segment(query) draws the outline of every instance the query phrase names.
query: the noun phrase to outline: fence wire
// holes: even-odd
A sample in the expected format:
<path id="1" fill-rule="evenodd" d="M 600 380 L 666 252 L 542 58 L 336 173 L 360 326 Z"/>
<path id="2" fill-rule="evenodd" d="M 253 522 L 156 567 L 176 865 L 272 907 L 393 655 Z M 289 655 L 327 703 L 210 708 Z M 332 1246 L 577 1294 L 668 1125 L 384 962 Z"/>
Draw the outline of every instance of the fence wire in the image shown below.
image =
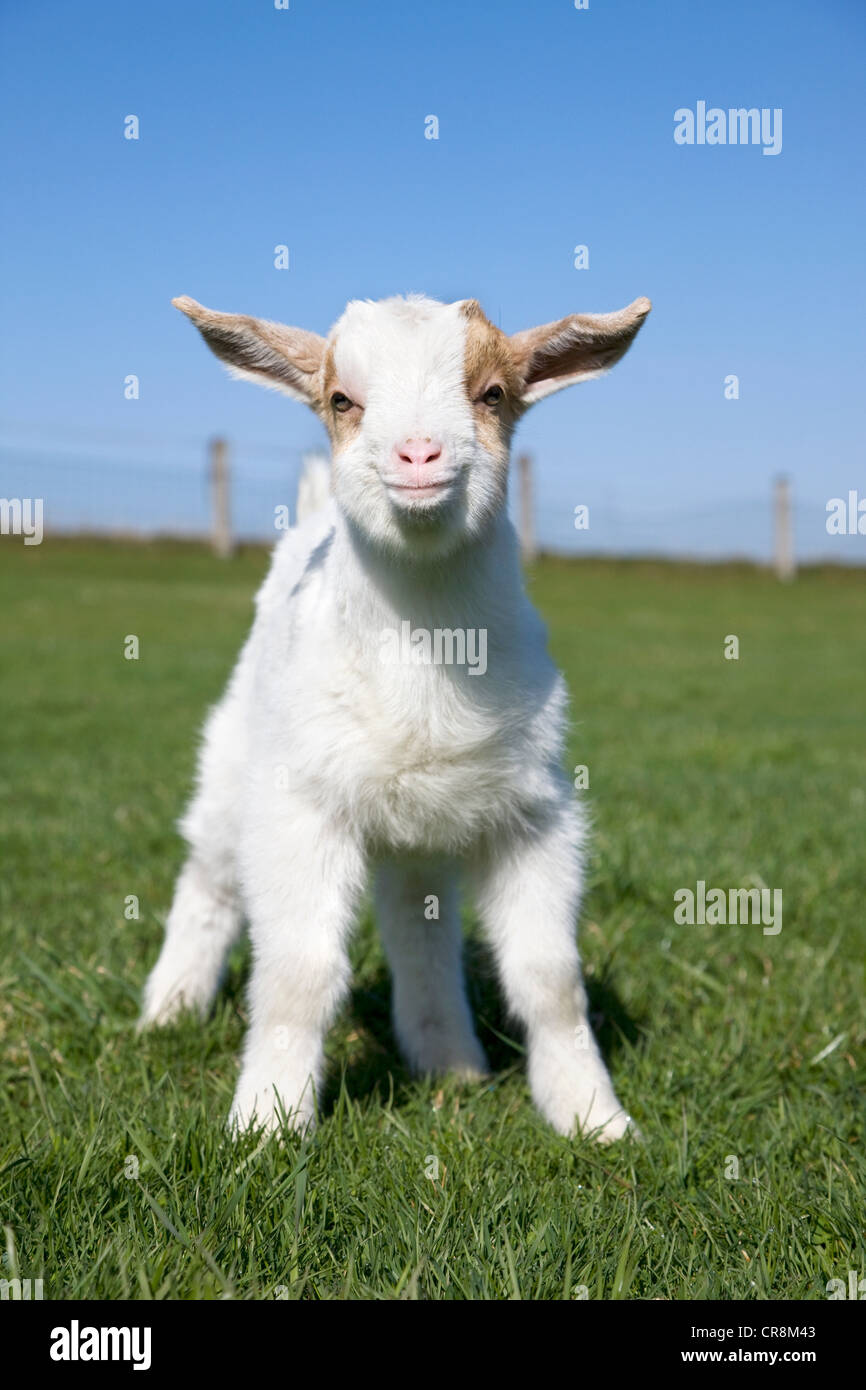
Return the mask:
<path id="1" fill-rule="evenodd" d="M 111 434 L 93 434 L 49 446 L 24 442 L 0 443 L 0 498 L 42 498 L 45 535 L 87 533 L 146 538 L 158 536 L 207 539 L 213 523 L 210 467 L 206 441 L 140 437 L 132 447 L 126 438 L 121 448 Z M 765 492 L 703 504 L 679 497 L 645 506 L 612 501 L 601 486 L 596 501 L 591 492 L 581 500 L 588 509 L 587 527 L 575 526 L 575 499 L 539 466 L 535 471 L 534 533 L 538 549 L 568 554 L 653 555 L 664 557 L 770 562 L 773 554 L 773 498 L 769 479 Z M 274 541 L 286 508 L 292 522 L 305 451 L 296 447 L 229 441 L 231 533 L 236 541 Z M 794 551 L 797 564 L 827 562 L 866 565 L 866 535 L 828 533 L 826 499 L 797 496 L 791 498 Z M 513 485 L 511 505 L 516 521 L 517 487 Z"/>

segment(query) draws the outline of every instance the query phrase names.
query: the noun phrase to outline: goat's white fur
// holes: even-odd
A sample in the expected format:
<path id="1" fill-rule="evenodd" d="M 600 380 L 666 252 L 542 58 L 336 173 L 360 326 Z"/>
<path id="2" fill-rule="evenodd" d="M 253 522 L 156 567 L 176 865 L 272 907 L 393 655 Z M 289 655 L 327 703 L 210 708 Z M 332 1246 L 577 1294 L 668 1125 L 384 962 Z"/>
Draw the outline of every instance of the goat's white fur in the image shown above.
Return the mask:
<path id="1" fill-rule="evenodd" d="M 373 870 L 375 908 L 392 977 L 396 1034 L 410 1065 L 422 1072 L 484 1073 L 486 1062 L 468 1008 L 462 974 L 458 890 L 461 878 L 472 894 L 511 1010 L 526 1030 L 530 1087 L 538 1108 L 561 1134 L 590 1130 L 606 1141 L 622 1135 L 628 1124 L 590 1031 L 574 930 L 580 899 L 584 817 L 561 767 L 567 696 L 562 678 L 547 655 L 545 629 L 523 592 L 514 533 L 505 513 L 503 465 L 480 446 L 463 376 L 464 328 L 459 307 L 415 299 L 351 305 L 330 338 L 342 390 L 364 406 L 359 429 L 333 458 L 336 499 L 317 509 L 325 487 L 320 465 L 314 465 L 301 489 L 299 524 L 281 540 L 257 598 L 254 626 L 225 694 L 206 724 L 195 796 L 180 825 L 191 851 L 177 884 L 161 955 L 147 982 L 142 1022 L 167 1024 L 184 1007 L 205 1011 L 213 1000 L 228 949 L 247 917 L 253 949 L 249 1027 L 230 1122 L 276 1127 L 281 1109 L 298 1128 L 312 1122 L 324 1067 L 323 1040 L 349 985 L 347 945 L 369 870 Z M 440 438 L 457 473 L 457 502 L 410 513 L 387 497 L 382 462 L 394 441 L 420 431 Z M 414 629 L 487 629 L 487 672 L 482 678 L 459 666 L 382 664 L 381 634 L 408 619 Z M 439 899 L 438 921 L 424 916 L 432 895 Z"/>

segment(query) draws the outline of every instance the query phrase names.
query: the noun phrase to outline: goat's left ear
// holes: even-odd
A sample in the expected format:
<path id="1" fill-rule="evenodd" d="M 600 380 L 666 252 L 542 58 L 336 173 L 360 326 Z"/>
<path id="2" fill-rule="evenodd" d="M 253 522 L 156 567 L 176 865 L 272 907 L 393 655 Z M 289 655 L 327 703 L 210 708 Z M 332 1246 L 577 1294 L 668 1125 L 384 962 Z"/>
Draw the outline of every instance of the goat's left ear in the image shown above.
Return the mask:
<path id="1" fill-rule="evenodd" d="M 316 384 L 326 348 L 326 340 L 316 333 L 249 316 L 210 310 L 186 295 L 172 300 L 173 305 L 189 317 L 215 355 L 225 363 L 232 375 L 273 388 L 316 407 Z"/>
<path id="2" fill-rule="evenodd" d="M 651 308 L 650 299 L 640 297 L 621 311 L 605 314 L 574 314 L 560 320 L 511 335 L 510 342 L 515 365 L 522 382 L 521 401 L 527 406 L 547 395 L 579 381 L 593 378 L 606 372 L 625 354 Z"/>

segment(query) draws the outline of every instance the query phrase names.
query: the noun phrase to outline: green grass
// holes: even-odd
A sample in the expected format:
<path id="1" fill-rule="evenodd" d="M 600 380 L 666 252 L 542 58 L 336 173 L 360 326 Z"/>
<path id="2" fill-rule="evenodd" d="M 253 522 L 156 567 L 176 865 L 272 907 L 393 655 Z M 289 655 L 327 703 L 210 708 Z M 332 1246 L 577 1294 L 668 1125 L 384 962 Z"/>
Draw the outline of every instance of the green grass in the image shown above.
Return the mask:
<path id="1" fill-rule="evenodd" d="M 0 934 L 0 1209 L 6 1230 L 5 1276 L 44 1277 L 46 1298 L 534 1298 L 766 1298 L 824 1298 L 827 1279 L 865 1273 L 863 1192 L 864 890 L 862 859 L 866 766 L 863 732 L 866 608 L 862 574 L 813 570 L 785 588 L 760 571 L 640 563 L 540 562 L 531 583 L 575 700 L 569 763 L 588 765 L 596 836 L 580 937 L 592 1003 L 617 1089 L 641 1126 L 646 1142 L 603 1149 L 552 1135 L 528 1102 L 520 1041 L 502 1012 L 488 960 L 468 921 L 470 990 L 495 1073 L 485 1085 L 411 1080 L 398 1060 L 389 1024 L 389 985 L 372 923 L 365 919 L 354 942 L 355 990 L 330 1040 L 331 1070 L 320 1129 L 306 1142 L 229 1145 L 223 1133 L 244 1025 L 245 948 L 238 949 L 213 1018 L 140 1039 L 133 1032 L 141 986 L 157 950 L 182 847 L 173 827 L 190 787 L 198 725 L 221 688 L 251 618 L 251 598 L 267 561 L 255 550 L 222 564 L 195 547 L 50 541 L 28 550 L 12 539 L 0 545 L 3 628 L 0 670 Z M 784 890 L 783 932 L 765 937 L 759 926 L 675 926 L 672 893 L 701 879 L 723 888 L 758 882 Z M 123 660 L 125 635 L 139 636 L 140 660 Z M 726 634 L 740 637 L 739 661 L 722 658 Z M 139 898 L 140 921 L 124 917 L 127 896 Z"/>

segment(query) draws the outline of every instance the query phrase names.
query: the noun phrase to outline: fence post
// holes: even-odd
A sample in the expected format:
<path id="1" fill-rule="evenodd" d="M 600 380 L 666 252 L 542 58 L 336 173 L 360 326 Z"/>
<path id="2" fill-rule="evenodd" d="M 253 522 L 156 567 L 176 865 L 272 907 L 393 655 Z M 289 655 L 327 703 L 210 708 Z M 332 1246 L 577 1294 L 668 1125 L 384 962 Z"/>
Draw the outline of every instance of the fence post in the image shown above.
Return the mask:
<path id="1" fill-rule="evenodd" d="M 777 577 L 782 581 L 790 581 L 794 578 L 796 571 L 794 556 L 791 499 L 789 482 L 786 476 L 777 476 L 774 485 L 774 567 Z"/>
<path id="2" fill-rule="evenodd" d="M 230 556 L 233 548 L 231 529 L 230 500 L 230 482 L 227 441 L 222 438 L 214 438 L 209 444 L 210 460 L 210 474 L 212 509 L 212 547 L 215 554 L 223 559 Z"/>
<path id="3" fill-rule="evenodd" d="M 519 488 L 518 526 L 521 552 L 524 563 L 532 563 L 536 557 L 536 548 L 534 524 L 533 479 L 533 460 L 530 454 L 522 453 L 517 460 Z"/>

